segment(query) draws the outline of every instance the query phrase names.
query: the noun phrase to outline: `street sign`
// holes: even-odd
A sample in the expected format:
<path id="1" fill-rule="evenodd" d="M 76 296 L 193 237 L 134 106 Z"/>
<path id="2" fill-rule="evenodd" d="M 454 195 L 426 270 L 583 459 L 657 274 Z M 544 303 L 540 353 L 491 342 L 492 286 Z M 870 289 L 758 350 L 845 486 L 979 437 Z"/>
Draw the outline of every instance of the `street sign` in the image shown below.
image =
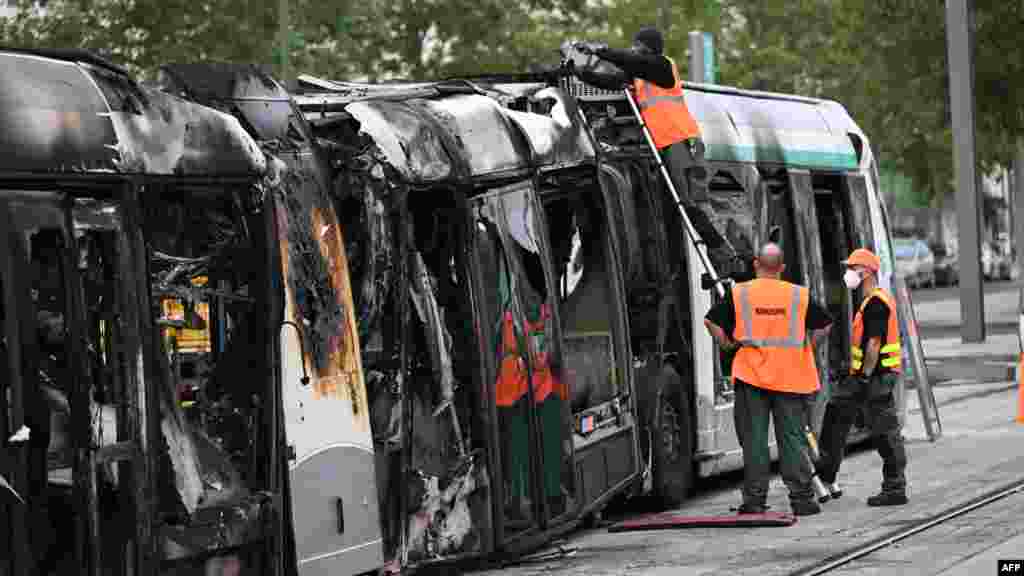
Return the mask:
<path id="1" fill-rule="evenodd" d="M 712 34 L 708 32 L 703 32 L 703 54 L 704 64 L 703 68 L 704 74 L 704 82 L 713 85 L 716 81 L 717 70 L 714 59 L 714 39 Z"/>

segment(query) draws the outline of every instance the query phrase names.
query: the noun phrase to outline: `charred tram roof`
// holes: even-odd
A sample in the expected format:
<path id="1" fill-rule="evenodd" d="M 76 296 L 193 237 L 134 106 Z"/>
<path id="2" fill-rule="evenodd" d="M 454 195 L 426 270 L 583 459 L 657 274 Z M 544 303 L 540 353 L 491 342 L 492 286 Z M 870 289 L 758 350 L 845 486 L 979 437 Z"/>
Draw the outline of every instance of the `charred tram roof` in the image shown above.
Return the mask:
<path id="1" fill-rule="evenodd" d="M 94 54 L 79 50 L 38 50 L 0 49 L 0 147 L 9 152 L 0 159 L 0 176 L 4 181 L 42 185 L 56 181 L 86 186 L 122 179 L 127 175 L 197 180 L 251 179 L 265 172 L 267 160 L 255 141 L 232 116 L 191 101 L 140 85 L 120 68 Z"/>

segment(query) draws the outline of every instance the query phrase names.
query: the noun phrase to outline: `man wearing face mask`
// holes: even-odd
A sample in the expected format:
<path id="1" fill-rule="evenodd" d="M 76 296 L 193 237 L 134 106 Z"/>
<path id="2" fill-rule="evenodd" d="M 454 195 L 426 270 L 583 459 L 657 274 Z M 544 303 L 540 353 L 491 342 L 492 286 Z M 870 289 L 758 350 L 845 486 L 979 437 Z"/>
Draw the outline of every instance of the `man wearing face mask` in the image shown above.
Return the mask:
<path id="1" fill-rule="evenodd" d="M 621 90 L 627 86 L 631 86 L 643 119 L 660 154 L 681 199 L 690 200 L 692 196 L 687 175 L 688 170 L 703 163 L 704 149 L 698 125 L 689 111 L 684 98 L 679 73 L 674 61 L 663 54 L 664 41 L 661 34 L 655 27 L 643 27 L 634 36 L 632 48 L 628 50 L 616 49 L 600 46 L 577 45 L 577 49 L 584 53 L 593 54 L 619 67 L 623 72 L 612 74 L 581 70 L 576 73 L 582 81 L 609 90 Z"/>
<path id="2" fill-rule="evenodd" d="M 838 385 L 831 398 L 824 417 L 821 444 L 822 451 L 817 473 L 836 499 L 842 494 L 835 482 L 844 453 L 848 435 L 859 409 L 866 405 L 869 425 L 873 442 L 883 461 L 881 493 L 867 499 L 868 506 L 891 506 L 907 504 L 905 472 L 907 458 L 893 392 L 901 371 L 901 348 L 895 301 L 889 293 L 878 286 L 879 258 L 869 250 L 857 248 L 843 264 L 847 267 L 843 280 L 850 290 L 861 289 L 864 298 L 855 317 L 852 330 L 850 374 Z"/>

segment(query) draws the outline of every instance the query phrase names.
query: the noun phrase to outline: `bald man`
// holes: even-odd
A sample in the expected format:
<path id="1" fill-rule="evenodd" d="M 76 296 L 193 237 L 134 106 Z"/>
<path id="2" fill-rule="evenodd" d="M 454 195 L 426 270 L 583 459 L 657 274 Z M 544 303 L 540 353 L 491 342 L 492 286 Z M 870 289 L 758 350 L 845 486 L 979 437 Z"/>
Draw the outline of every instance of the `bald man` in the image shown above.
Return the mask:
<path id="1" fill-rule="evenodd" d="M 754 261 L 755 279 L 735 285 L 726 300 L 715 305 L 705 316 L 705 326 L 725 352 L 735 352 L 731 368 L 731 377 L 735 393 L 734 419 L 743 454 L 744 464 L 743 502 L 740 507 L 740 514 L 760 513 L 766 511 L 770 469 L 768 437 L 769 418 L 773 419 L 776 440 L 779 446 L 781 476 L 789 491 L 790 504 L 794 514 L 802 517 L 821 512 L 811 487 L 812 469 L 806 454 L 809 447 L 803 430 L 805 412 L 808 402 L 820 387 L 813 349 L 814 343 L 828 332 L 833 321 L 824 308 L 811 300 L 808 289 L 780 280 L 785 267 L 783 251 L 776 243 L 763 245 Z"/>

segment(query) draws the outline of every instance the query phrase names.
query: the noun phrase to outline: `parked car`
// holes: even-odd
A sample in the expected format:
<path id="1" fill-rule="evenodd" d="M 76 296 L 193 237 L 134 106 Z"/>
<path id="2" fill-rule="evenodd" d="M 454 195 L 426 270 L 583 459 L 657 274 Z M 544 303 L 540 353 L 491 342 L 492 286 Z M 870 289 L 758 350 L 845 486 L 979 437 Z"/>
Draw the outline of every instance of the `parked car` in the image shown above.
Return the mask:
<path id="1" fill-rule="evenodd" d="M 935 259 L 932 252 L 923 240 L 917 239 L 898 238 L 893 241 L 894 247 L 896 270 L 899 275 L 903 276 L 910 287 L 916 287 L 926 285 L 935 287 Z"/>
<path id="2" fill-rule="evenodd" d="M 936 284 L 943 286 L 956 286 L 959 282 L 959 261 L 957 251 L 948 249 L 944 246 L 938 244 L 931 247 L 934 257 L 934 272 Z"/>

